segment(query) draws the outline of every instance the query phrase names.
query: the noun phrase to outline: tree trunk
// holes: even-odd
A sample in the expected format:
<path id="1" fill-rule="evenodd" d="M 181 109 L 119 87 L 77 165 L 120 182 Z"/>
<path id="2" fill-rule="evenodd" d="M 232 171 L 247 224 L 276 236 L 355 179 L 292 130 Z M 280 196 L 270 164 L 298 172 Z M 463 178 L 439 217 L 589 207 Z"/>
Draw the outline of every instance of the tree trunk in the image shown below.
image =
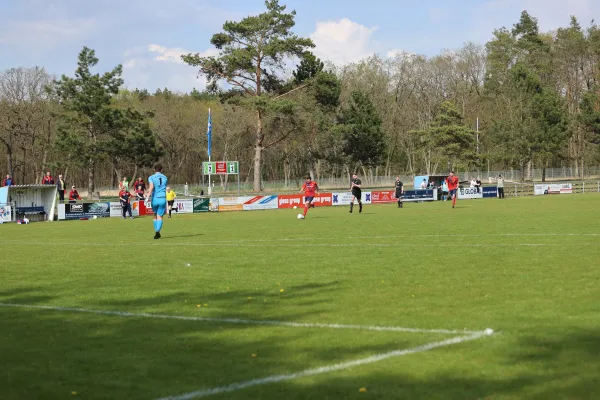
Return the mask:
<path id="1" fill-rule="evenodd" d="M 93 198 L 93 194 L 95 187 L 95 180 L 94 171 L 95 167 L 94 162 L 91 158 L 88 162 L 88 199 L 92 199 Z"/>
<path id="2" fill-rule="evenodd" d="M 542 168 L 542 176 L 541 181 L 544 182 L 546 181 L 546 165 L 544 164 Z"/>
<path id="3" fill-rule="evenodd" d="M 262 117 L 260 109 L 257 113 L 257 128 L 255 140 L 255 146 L 254 169 L 254 178 L 253 189 L 256 193 L 262 191 L 261 178 L 261 166 L 264 136 L 263 132 Z"/>
<path id="4" fill-rule="evenodd" d="M 6 150 L 7 166 L 8 172 L 14 179 L 14 164 L 13 155 L 11 147 L 7 144 L 6 146 Z"/>

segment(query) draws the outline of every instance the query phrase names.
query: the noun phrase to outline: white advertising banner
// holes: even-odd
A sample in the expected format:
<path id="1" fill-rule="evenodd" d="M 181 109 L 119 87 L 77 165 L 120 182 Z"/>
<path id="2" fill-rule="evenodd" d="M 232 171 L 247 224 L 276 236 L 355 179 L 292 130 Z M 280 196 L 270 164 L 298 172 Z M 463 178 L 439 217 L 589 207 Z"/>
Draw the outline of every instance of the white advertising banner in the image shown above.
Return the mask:
<path id="1" fill-rule="evenodd" d="M 11 206 L 5 205 L 0 205 L 0 223 L 9 222 L 11 222 Z"/>
<path id="2" fill-rule="evenodd" d="M 122 217 L 122 207 L 120 203 L 121 202 L 110 202 L 110 217 Z M 139 201 L 132 201 L 131 203 L 132 211 L 132 215 L 135 216 L 139 216 Z M 60 207 L 59 209 L 59 214 L 60 214 Z M 60 215 L 59 215 L 59 219 L 60 219 Z"/>
<path id="3" fill-rule="evenodd" d="M 462 199 L 482 199 L 483 197 L 483 192 L 481 189 L 473 188 L 469 188 L 459 188 L 457 191 L 457 197 L 459 200 Z"/>
<path id="4" fill-rule="evenodd" d="M 173 208 L 173 212 L 180 213 L 193 213 L 193 199 L 182 199 L 180 200 L 176 199 Z"/>
<path id="5" fill-rule="evenodd" d="M 218 199 L 218 211 L 243 211 L 243 204 L 248 201 L 254 198 L 246 195 L 245 197 L 222 197 Z"/>
<path id="6" fill-rule="evenodd" d="M 572 194 L 573 192 L 571 183 L 562 183 L 560 184 L 536 184 L 534 187 L 534 195 L 555 194 Z"/>
<path id="7" fill-rule="evenodd" d="M 243 203 L 243 211 L 254 210 L 259 210 L 278 209 L 278 196 L 273 195 L 271 196 L 258 196 L 254 197 L 247 201 Z"/>
<path id="8" fill-rule="evenodd" d="M 351 192 L 341 192 L 335 193 L 335 191 L 332 195 L 332 206 L 341 205 L 349 205 L 351 202 L 353 197 Z M 364 190 L 361 195 L 361 200 L 363 204 L 371 204 L 371 191 L 365 192 Z M 357 203 L 355 199 L 355 204 Z"/>

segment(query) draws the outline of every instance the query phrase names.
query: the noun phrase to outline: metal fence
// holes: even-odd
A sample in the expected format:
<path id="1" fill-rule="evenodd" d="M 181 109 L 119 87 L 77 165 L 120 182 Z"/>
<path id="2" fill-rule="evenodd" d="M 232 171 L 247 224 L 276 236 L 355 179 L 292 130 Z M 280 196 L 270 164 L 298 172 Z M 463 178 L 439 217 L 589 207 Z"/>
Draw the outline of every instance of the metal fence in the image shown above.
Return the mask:
<path id="1" fill-rule="evenodd" d="M 469 181 L 473 178 L 479 177 L 483 184 L 494 185 L 498 175 L 502 175 L 506 180 L 508 189 L 511 181 L 520 184 L 531 184 L 542 181 L 542 169 L 531 169 L 524 172 L 512 169 L 507 170 L 483 171 L 455 171 L 461 181 Z M 600 179 L 600 166 L 577 170 L 570 168 L 546 168 L 546 182 L 552 182 L 567 181 L 571 182 L 596 180 Z M 304 181 L 303 177 L 289 180 L 268 180 L 262 182 L 261 192 L 269 193 L 287 193 L 299 190 Z M 384 176 L 361 176 L 363 187 L 370 189 L 393 189 L 396 175 Z M 349 188 L 349 181 L 348 177 L 319 176 L 314 178 L 323 190 L 343 190 Z M 229 179 L 226 183 L 222 183 L 220 179 L 213 179 L 212 184 L 212 194 L 237 194 L 238 186 L 236 179 Z M 203 184 L 189 184 L 188 189 L 189 194 L 193 195 L 208 194 L 207 181 Z M 240 193 L 245 194 L 255 193 L 252 181 L 240 181 Z M 401 174 L 400 176 L 407 189 L 412 188 L 414 175 Z M 98 188 L 99 193 L 104 197 L 108 195 L 116 196 L 115 188 Z M 183 194 L 185 189 L 183 184 L 172 184 L 171 187 L 179 194 Z"/>

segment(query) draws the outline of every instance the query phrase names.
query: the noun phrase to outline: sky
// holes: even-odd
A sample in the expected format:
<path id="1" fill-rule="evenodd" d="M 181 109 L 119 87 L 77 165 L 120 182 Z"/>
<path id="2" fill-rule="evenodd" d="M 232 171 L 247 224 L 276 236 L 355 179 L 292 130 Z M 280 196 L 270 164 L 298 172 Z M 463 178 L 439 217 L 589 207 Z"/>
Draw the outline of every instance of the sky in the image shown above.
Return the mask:
<path id="1" fill-rule="evenodd" d="M 152 92 L 166 87 L 173 91 L 188 92 L 194 88 L 201 90 L 205 88 L 205 79 L 197 76 L 197 70 L 181 62 L 180 55 L 190 53 L 217 55 L 216 51 L 210 44 L 211 35 L 220 31 L 224 22 L 260 13 L 265 9 L 263 0 L 0 0 L 0 70 L 21 66 L 25 67 L 42 66 L 50 73 L 72 75 L 76 67 L 78 53 L 84 45 L 94 49 L 100 61 L 95 72 L 104 72 L 119 64 L 123 64 L 125 85 L 129 88 L 145 88 Z M 467 42 L 484 43 L 490 39 L 494 29 L 513 26 L 524 9 L 539 20 L 542 32 L 568 26 L 571 15 L 576 15 L 583 27 L 588 27 L 593 18 L 600 19 L 600 0 L 372 0 L 368 2 L 355 0 L 280 0 L 280 3 L 297 12 L 295 34 L 312 39 L 316 46 L 313 52 L 322 59 L 341 65 L 357 61 L 374 54 L 389 58 L 399 52 L 417 53 L 432 56 L 445 49 L 457 49 Z"/>

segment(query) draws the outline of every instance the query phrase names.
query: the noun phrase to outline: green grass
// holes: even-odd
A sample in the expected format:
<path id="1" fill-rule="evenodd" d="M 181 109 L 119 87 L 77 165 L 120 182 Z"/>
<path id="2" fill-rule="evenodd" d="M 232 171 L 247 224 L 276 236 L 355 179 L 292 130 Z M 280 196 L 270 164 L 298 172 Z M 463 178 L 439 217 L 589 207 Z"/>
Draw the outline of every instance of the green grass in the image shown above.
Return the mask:
<path id="1" fill-rule="evenodd" d="M 407 204 L 403 210 L 392 205 L 366 206 L 363 214 L 349 214 L 347 207 L 311 209 L 306 220 L 298 222 L 295 210 L 179 215 L 165 222 L 162 239 L 154 242 L 151 219 L 115 219 L 0 226 L 2 257 L 0 269 L 0 303 L 9 303 L 201 317 L 324 323 L 480 330 L 490 327 L 499 333 L 476 340 L 335 372 L 253 387 L 208 398 L 224 399 L 600 399 L 600 194 L 496 200 L 461 201 L 453 211 L 449 203 Z M 2 306 L 0 310 L 0 399 L 150 399 L 320 367 L 447 339 L 453 335 L 265 326 L 118 316 Z"/>

